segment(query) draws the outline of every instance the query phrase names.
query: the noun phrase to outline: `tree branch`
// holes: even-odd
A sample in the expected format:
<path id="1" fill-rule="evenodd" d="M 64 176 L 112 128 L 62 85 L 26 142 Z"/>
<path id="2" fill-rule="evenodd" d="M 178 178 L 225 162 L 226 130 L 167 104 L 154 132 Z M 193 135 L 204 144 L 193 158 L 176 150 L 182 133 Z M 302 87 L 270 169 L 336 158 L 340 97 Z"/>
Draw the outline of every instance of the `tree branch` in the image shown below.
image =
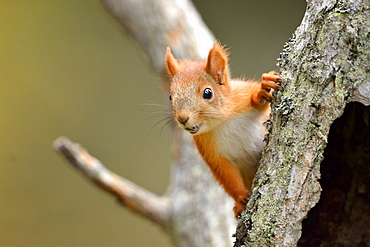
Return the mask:
<path id="1" fill-rule="evenodd" d="M 318 180 L 320 176 L 320 166 L 331 123 L 342 114 L 346 103 L 354 100 L 369 105 L 369 56 L 368 41 L 369 25 L 369 2 L 364 0 L 340 1 L 310 0 L 305 17 L 301 24 L 281 55 L 279 65 L 282 69 L 281 74 L 285 81 L 284 90 L 278 93 L 275 102 L 272 106 L 272 117 L 268 142 L 261 160 L 261 166 L 256 176 L 252 197 L 239 225 L 235 246 L 295 246 L 301 235 L 301 222 L 320 197 L 321 188 Z M 234 222 L 231 212 L 227 211 L 229 199 L 218 187 L 200 158 L 186 133 L 175 133 L 175 158 L 170 185 L 167 194 L 169 199 L 157 196 L 122 178 L 105 168 L 100 161 L 89 155 L 85 149 L 65 138 L 60 138 L 54 142 L 55 148 L 75 167 L 90 180 L 106 191 L 117 197 L 122 204 L 167 229 L 176 246 L 230 246 L 230 229 L 233 230 Z M 200 59 L 204 58 L 215 39 L 202 21 L 191 2 L 186 0 L 101 0 L 108 10 L 135 40 L 148 56 L 154 70 L 165 78 L 163 59 L 166 45 L 170 47 L 177 58 Z"/>
<path id="2" fill-rule="evenodd" d="M 198 59 L 205 59 L 215 40 L 214 36 L 205 24 L 191 1 L 187 0 L 157 0 L 153 1 L 143 0 L 101 0 L 108 11 L 138 44 L 145 53 L 149 59 L 151 64 L 155 71 L 166 76 L 165 69 L 164 58 L 166 47 L 170 46 L 173 53 L 177 58 Z"/>
<path id="3" fill-rule="evenodd" d="M 80 144 L 74 143 L 65 137 L 60 137 L 54 141 L 54 148 L 69 161 L 69 163 L 79 170 L 87 179 L 94 183 L 103 190 L 110 193 L 117 198 L 120 203 L 135 212 L 151 220 L 164 228 L 168 225 L 171 209 L 170 201 L 165 197 L 160 197 L 138 186 L 124 178 L 114 173 L 108 169 L 97 159 L 89 154 Z"/>

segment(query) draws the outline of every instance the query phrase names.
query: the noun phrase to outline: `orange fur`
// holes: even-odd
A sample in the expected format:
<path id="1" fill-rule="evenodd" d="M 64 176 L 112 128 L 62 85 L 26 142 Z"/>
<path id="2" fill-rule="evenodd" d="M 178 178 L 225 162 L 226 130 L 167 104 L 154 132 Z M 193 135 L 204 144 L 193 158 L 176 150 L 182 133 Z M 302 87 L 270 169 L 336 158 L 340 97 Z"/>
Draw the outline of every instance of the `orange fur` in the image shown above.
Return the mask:
<path id="1" fill-rule="evenodd" d="M 211 171 L 216 179 L 223 187 L 226 192 L 235 200 L 235 204 L 234 211 L 238 214 L 243 210 L 247 199 L 250 188 L 247 190 L 245 186 L 241 175 L 237 168 L 226 158 L 222 154 L 217 151 L 217 146 L 215 142 L 214 138 L 211 132 L 208 132 L 203 134 L 197 135 L 193 137 L 194 140 L 198 149 L 206 163 L 209 164 Z"/>
<path id="2" fill-rule="evenodd" d="M 252 181 L 258 165 L 259 158 L 263 148 L 263 136 L 265 132 L 262 123 L 268 119 L 270 111 L 269 101 L 272 99 L 271 90 L 280 88 L 275 82 L 281 81 L 279 75 L 271 72 L 262 75 L 262 82 L 235 80 L 229 79 L 228 55 L 224 47 L 216 42 L 211 49 L 205 62 L 184 60 L 179 62 L 174 58 L 169 47 L 166 53 L 166 62 L 168 74 L 171 78 L 170 92 L 174 117 L 181 127 L 190 132 L 201 155 L 210 168 L 215 178 L 235 201 L 234 213 L 237 217 L 245 207 L 252 185 Z M 205 92 L 210 93 L 205 96 Z"/>

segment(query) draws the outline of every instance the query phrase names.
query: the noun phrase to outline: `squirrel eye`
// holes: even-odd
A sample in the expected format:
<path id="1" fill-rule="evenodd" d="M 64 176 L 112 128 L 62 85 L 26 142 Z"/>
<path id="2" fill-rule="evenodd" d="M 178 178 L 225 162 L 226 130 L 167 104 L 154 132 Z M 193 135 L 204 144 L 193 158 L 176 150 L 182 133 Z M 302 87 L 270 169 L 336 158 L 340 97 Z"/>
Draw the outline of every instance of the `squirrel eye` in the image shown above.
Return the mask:
<path id="1" fill-rule="evenodd" d="M 213 95 L 212 90 L 210 88 L 206 88 L 205 90 L 204 88 L 203 95 L 203 99 L 211 99 Z"/>
<path id="2" fill-rule="evenodd" d="M 169 95 L 169 100 L 172 101 L 172 97 L 173 96 Z"/>

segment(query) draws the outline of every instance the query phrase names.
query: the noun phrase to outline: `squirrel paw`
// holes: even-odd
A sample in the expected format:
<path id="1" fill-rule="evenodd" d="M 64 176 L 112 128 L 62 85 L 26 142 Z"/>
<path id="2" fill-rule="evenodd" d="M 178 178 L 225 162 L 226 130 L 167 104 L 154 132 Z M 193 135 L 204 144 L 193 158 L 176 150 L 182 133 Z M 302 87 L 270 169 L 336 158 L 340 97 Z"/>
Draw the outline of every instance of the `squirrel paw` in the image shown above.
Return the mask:
<path id="1" fill-rule="evenodd" d="M 277 90 L 282 88 L 277 83 L 282 81 L 279 74 L 274 71 L 270 71 L 270 72 L 262 74 L 261 88 L 257 95 L 258 103 L 261 105 L 263 105 L 270 101 L 273 97 L 271 93 L 271 89 Z"/>
<path id="2" fill-rule="evenodd" d="M 247 197 L 241 198 L 237 201 L 236 200 L 235 205 L 233 209 L 234 211 L 235 218 L 240 218 L 241 214 L 246 208 L 246 204 L 248 203 L 249 199 L 251 193 L 249 191 Z"/>

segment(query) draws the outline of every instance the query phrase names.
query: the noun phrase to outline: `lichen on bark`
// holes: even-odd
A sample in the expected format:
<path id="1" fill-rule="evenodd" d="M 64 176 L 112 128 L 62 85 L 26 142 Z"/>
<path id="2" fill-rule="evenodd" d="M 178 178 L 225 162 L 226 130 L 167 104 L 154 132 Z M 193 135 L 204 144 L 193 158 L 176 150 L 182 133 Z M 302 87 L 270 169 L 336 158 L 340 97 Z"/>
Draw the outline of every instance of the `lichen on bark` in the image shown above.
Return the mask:
<path id="1" fill-rule="evenodd" d="M 370 63 L 370 51 L 368 41 L 370 37 L 370 14 L 368 1 L 325 1 L 309 1 L 305 17 L 292 38 L 286 45 L 279 59 L 280 74 L 284 80 L 282 91 L 275 93 L 276 100 L 272 105 L 272 113 L 269 136 L 266 138 L 268 142 L 261 160 L 261 166 L 256 176 L 252 197 L 242 218 L 241 223 L 245 226 L 244 243 L 248 246 L 296 246 L 301 235 L 302 222 L 311 208 L 317 203 L 320 197 L 321 187 L 318 181 L 320 177 L 320 165 L 323 158 L 323 153 L 327 144 L 330 127 L 334 120 L 341 116 L 347 103 L 352 100 L 351 96 L 358 86 L 369 81 Z"/>

